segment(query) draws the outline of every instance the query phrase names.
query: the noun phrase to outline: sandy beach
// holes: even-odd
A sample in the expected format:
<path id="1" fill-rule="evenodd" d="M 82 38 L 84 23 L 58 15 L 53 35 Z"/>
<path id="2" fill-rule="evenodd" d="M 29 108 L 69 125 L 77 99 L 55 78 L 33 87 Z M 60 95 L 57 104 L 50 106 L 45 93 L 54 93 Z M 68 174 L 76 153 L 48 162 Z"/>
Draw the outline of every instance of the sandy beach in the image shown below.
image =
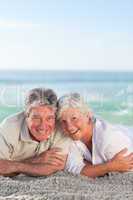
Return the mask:
<path id="1" fill-rule="evenodd" d="M 91 179 L 86 177 L 80 176 L 75 176 L 62 172 L 60 172 L 48 177 L 32 177 L 21 175 L 12 178 L 4 177 L 0 176 L 0 200 L 34 200 L 32 199 L 41 200 L 78 200 L 82 199 L 83 200 L 126 200 L 133 200 L 133 173 L 124 173 L 126 174 L 114 173 L 108 175 L 110 176 L 99 177 L 101 178 Z"/>

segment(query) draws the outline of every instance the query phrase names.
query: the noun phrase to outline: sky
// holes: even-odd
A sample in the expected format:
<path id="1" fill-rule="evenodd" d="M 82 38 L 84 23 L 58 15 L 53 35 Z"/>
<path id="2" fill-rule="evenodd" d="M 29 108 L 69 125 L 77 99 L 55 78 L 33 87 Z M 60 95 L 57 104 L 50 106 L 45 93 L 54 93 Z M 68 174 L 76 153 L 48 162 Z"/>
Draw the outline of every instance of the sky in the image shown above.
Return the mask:
<path id="1" fill-rule="evenodd" d="M 4 0 L 0 0 L 0 70 L 10 69 L 40 70 L 38 69 L 51 70 L 107 70 L 133 70 L 133 0 L 78 0 Z"/>

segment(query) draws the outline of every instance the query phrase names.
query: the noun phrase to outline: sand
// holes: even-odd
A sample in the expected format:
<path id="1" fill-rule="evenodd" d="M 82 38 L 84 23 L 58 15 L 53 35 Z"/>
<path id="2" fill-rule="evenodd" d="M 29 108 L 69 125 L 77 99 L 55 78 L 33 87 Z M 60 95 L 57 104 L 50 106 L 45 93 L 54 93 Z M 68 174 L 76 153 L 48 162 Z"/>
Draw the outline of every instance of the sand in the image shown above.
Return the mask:
<path id="1" fill-rule="evenodd" d="M 99 177 L 101 178 L 91 179 L 86 177 L 80 176 L 75 176 L 62 172 L 60 172 L 55 174 L 48 177 L 29 177 L 24 175 L 20 175 L 12 178 L 4 177 L 0 176 L 0 200 L 34 200 L 32 199 L 39 200 L 80 200 L 78 199 L 85 200 L 133 200 L 133 173 L 126 173 L 122 174 L 118 173 L 109 174 L 109 176 Z"/>

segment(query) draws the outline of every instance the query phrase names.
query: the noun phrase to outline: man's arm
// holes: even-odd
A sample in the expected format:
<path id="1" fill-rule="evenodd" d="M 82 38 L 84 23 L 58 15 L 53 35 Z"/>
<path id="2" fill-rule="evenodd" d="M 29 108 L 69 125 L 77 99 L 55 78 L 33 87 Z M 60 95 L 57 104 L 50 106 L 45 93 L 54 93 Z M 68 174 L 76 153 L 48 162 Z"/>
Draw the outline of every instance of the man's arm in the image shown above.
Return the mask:
<path id="1" fill-rule="evenodd" d="M 49 150 L 42 153 L 39 156 L 25 160 L 20 162 L 7 160 L 0 160 L 0 175 L 8 176 L 12 175 L 11 176 L 15 174 L 13 173 L 22 173 L 34 176 L 38 176 L 49 175 L 60 170 L 63 170 L 65 165 L 67 156 L 65 155 L 59 154 L 59 149 L 55 148 L 50 150 Z"/>
<path id="2" fill-rule="evenodd" d="M 52 148 L 43 152 L 36 156 L 23 160 L 23 162 L 28 163 L 42 163 L 49 164 L 53 164 L 61 160 L 62 160 L 62 157 L 64 160 L 64 156 L 66 158 L 67 156 L 62 154 L 62 152 L 61 148 L 55 147 L 56 148 Z"/>
<path id="3" fill-rule="evenodd" d="M 49 175 L 59 170 L 62 170 L 64 166 L 62 165 L 58 166 L 60 165 L 55 166 L 41 163 L 35 164 L 26 163 L 14 161 L 2 160 L 0 160 L 0 175 L 2 175 L 6 176 L 15 173 L 23 173 L 28 175 L 37 176 Z"/>
<path id="4" fill-rule="evenodd" d="M 102 176 L 106 174 L 106 173 L 119 171 L 120 172 L 125 172 L 130 170 L 133 169 L 133 153 L 130 154 L 126 156 L 123 155 L 127 152 L 127 149 L 124 149 L 118 153 L 109 161 L 103 164 L 95 165 L 90 164 L 92 163 L 87 163 L 83 169 L 81 171 L 81 175 L 86 175 L 84 176 L 92 177 L 94 178 L 98 176 Z"/>

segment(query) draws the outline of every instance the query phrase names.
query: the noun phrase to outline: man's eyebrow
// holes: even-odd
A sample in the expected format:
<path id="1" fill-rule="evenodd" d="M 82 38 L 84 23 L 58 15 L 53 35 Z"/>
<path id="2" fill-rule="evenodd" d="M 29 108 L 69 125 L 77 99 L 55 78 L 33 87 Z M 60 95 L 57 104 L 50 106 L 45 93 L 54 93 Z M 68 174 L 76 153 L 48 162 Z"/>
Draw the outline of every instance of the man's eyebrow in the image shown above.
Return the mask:
<path id="1" fill-rule="evenodd" d="M 40 115 L 36 113 L 35 113 L 31 115 L 34 116 L 40 117 Z"/>
<path id="2" fill-rule="evenodd" d="M 41 115 L 37 113 L 33 113 L 32 116 L 36 116 L 41 117 Z M 46 116 L 55 116 L 55 114 L 49 114 Z M 44 115 L 45 117 L 45 114 Z"/>

